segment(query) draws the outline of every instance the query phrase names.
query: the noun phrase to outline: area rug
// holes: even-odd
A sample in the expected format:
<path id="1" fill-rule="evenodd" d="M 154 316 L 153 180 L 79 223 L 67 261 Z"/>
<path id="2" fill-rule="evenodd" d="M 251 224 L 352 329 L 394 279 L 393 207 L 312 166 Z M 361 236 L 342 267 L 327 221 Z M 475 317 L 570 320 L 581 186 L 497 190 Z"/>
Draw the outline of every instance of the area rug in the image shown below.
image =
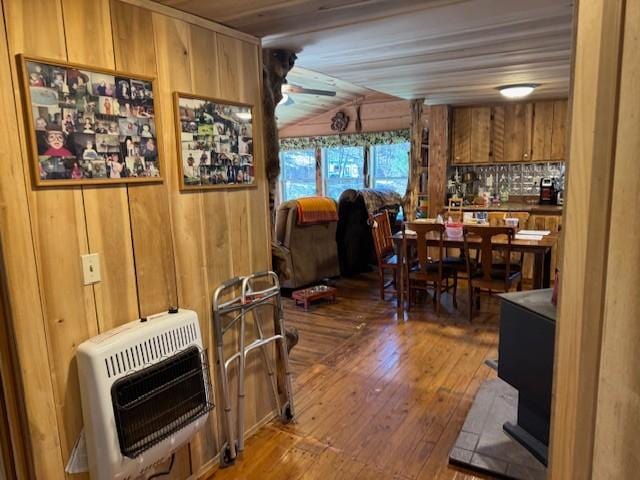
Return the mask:
<path id="1" fill-rule="evenodd" d="M 477 394 L 466 418 L 459 435 L 449 455 L 449 463 L 458 467 L 503 479 L 524 480 L 544 480 L 547 474 L 546 467 L 542 464 L 520 444 L 505 433 L 502 427 L 505 422 L 510 421 L 516 424 L 518 391 L 497 377 L 484 382 Z"/>

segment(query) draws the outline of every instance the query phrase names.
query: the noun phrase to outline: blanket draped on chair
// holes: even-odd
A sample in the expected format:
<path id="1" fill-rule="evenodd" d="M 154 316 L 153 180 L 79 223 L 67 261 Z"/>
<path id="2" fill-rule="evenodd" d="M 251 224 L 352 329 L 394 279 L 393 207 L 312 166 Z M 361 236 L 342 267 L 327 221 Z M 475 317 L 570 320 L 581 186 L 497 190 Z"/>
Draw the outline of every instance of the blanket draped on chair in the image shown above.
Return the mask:
<path id="1" fill-rule="evenodd" d="M 298 225 L 311 225 L 336 221 L 338 220 L 338 215 L 336 203 L 333 199 L 326 197 L 305 197 L 297 199 L 297 221 Z"/>

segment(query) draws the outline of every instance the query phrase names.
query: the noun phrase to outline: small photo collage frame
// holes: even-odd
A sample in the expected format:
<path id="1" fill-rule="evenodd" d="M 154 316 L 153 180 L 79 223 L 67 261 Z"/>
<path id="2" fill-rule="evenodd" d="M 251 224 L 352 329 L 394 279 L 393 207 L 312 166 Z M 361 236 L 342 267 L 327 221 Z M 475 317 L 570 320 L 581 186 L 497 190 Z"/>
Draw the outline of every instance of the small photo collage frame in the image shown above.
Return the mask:
<path id="1" fill-rule="evenodd" d="M 253 107 L 248 104 L 230 102 L 218 99 L 193 95 L 179 92 L 174 92 L 174 101 L 176 120 L 176 135 L 178 142 L 178 157 L 181 188 L 185 190 L 227 188 L 243 188 L 256 186 L 255 175 L 253 141 Z"/>
<path id="2" fill-rule="evenodd" d="M 30 160 L 35 184 L 42 187 L 67 185 L 155 182 L 162 181 L 163 171 L 159 150 L 153 78 L 110 70 L 19 55 L 25 99 L 25 110 L 30 147 Z"/>

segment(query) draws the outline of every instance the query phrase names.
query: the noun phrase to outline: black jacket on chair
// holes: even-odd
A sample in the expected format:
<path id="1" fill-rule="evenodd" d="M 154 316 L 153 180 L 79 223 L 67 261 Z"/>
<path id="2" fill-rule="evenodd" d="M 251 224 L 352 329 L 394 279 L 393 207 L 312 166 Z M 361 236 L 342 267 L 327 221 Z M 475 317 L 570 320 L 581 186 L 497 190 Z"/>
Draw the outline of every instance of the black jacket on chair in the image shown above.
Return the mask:
<path id="1" fill-rule="evenodd" d="M 368 223 L 369 214 L 376 213 L 384 209 L 388 210 L 390 220 L 393 227 L 400 205 L 400 196 L 394 192 L 388 192 L 380 190 L 358 190 L 348 189 L 341 194 L 338 204 L 338 214 L 339 218 L 336 233 L 341 276 L 353 276 L 359 273 L 371 271 L 371 266 L 376 265 L 377 261 L 370 227 Z M 369 198 L 369 205 L 368 207 L 364 197 Z"/>

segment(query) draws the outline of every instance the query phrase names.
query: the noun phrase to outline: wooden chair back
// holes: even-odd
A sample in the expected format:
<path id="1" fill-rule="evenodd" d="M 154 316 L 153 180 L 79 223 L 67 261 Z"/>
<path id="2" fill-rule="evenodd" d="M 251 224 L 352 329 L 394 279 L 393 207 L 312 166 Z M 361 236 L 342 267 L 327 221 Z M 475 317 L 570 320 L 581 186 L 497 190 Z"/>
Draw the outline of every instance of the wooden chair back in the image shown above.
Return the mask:
<path id="1" fill-rule="evenodd" d="M 449 199 L 446 214 L 445 220 L 450 216 L 454 221 L 461 222 L 463 219 L 463 212 L 462 207 L 463 203 L 462 199 Z"/>
<path id="2" fill-rule="evenodd" d="M 393 244 L 391 227 L 389 219 L 388 213 L 385 209 L 384 211 L 369 216 L 369 220 L 376 254 L 379 262 L 394 253 L 394 246 Z"/>
<path id="3" fill-rule="evenodd" d="M 528 229 L 528 221 L 531 215 L 527 212 L 489 212 L 488 217 L 488 221 L 491 226 L 505 226 L 504 218 L 518 218 L 519 221 L 518 226 L 519 229 Z"/>
<path id="4" fill-rule="evenodd" d="M 442 273 L 444 254 L 444 239 L 445 225 L 438 223 L 412 222 L 403 223 L 403 229 L 408 229 L 416 232 L 416 241 L 417 257 L 419 265 L 419 271 L 427 276 L 427 264 L 438 264 L 438 277 L 442 278 Z M 434 231 L 438 241 L 438 247 L 427 247 L 427 237 Z M 437 250 L 438 254 L 438 259 L 429 258 L 429 250 Z M 406 239 L 406 234 L 402 236 Z"/>
<path id="5" fill-rule="evenodd" d="M 518 218 L 518 229 L 527 229 L 530 216 L 529 212 L 489 212 L 488 217 L 488 221 L 491 226 L 505 226 L 505 218 Z M 505 262 L 506 252 L 498 252 L 494 251 L 493 256 L 495 262 Z M 511 263 L 523 262 L 524 254 L 516 254 L 511 257 Z"/>
<path id="6" fill-rule="evenodd" d="M 493 250 L 493 238 L 497 236 L 506 236 L 507 240 L 506 248 L 504 248 L 505 256 L 504 281 L 506 282 L 511 272 L 511 255 L 512 243 L 515 233 L 513 227 L 499 226 L 481 226 L 465 225 L 463 229 L 464 241 L 464 250 L 467 261 L 467 269 L 471 274 L 471 269 L 469 251 L 470 250 L 469 237 L 473 235 L 480 237 L 481 241 L 480 246 L 480 257 L 482 272 L 482 276 L 477 279 L 482 283 L 491 283 L 498 279 L 492 276 Z"/>

